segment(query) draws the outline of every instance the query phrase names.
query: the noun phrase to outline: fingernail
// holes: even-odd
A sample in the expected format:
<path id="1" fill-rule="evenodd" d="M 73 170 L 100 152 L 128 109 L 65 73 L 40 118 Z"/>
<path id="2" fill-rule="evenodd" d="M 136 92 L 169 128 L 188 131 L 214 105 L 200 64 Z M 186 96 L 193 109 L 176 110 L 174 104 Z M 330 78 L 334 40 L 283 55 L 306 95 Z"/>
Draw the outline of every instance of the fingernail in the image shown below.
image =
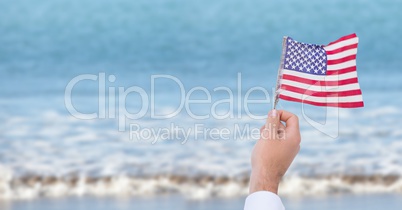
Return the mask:
<path id="1" fill-rule="evenodd" d="M 277 115 L 277 111 L 278 110 L 275 109 L 271 110 L 270 115 L 272 117 L 276 117 Z"/>

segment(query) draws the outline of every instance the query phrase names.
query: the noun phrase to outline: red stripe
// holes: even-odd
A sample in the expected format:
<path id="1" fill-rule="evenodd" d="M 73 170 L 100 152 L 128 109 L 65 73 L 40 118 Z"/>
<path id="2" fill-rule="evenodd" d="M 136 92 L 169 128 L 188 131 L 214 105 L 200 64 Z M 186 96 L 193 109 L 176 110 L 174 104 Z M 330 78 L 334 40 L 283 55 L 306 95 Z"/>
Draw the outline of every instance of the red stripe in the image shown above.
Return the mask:
<path id="1" fill-rule="evenodd" d="M 282 79 L 291 80 L 289 81 L 294 81 L 310 85 L 323 86 L 335 86 L 351 84 L 359 82 L 358 81 L 357 77 L 353 78 L 346 79 L 337 81 L 331 81 L 313 80 L 304 78 L 286 74 L 283 74 L 283 75 Z"/>
<path id="2" fill-rule="evenodd" d="M 354 49 L 358 47 L 358 43 L 350 45 L 349 45 L 341 47 L 342 48 L 336 48 L 338 49 L 326 51 L 326 54 L 329 55 L 337 54 L 338 53 L 352 49 Z"/>
<path id="3" fill-rule="evenodd" d="M 336 75 L 343 74 L 351 72 L 356 71 L 356 66 L 351 66 L 353 67 L 348 67 L 343 69 L 335 70 L 327 70 L 327 74 L 325 75 Z"/>
<path id="4" fill-rule="evenodd" d="M 278 97 L 285 100 L 296 102 L 299 102 L 312 105 L 319 106 L 339 107 L 342 108 L 356 108 L 363 107 L 364 105 L 363 101 L 357 102 L 347 102 L 331 103 L 317 102 L 305 100 L 303 100 L 287 96 L 281 95 Z"/>
<path id="5" fill-rule="evenodd" d="M 349 35 L 344 36 L 337 40 L 328 44 L 327 46 L 329 46 L 345 40 L 351 39 L 356 37 L 358 36 L 354 33 Z"/>
<path id="6" fill-rule="evenodd" d="M 356 58 L 356 54 L 352 55 L 351 55 L 338 59 L 328 60 L 327 63 L 327 65 L 333 65 L 338 64 L 352 60 L 355 60 Z"/>
<path id="7" fill-rule="evenodd" d="M 345 91 L 340 91 L 336 92 L 332 91 L 325 91 L 321 92 L 308 90 L 301 88 L 296 87 L 284 84 L 282 84 L 280 88 L 284 90 L 287 90 L 293 92 L 310 96 L 319 97 L 341 97 L 350 96 L 361 95 L 362 93 L 360 89 L 351 90 Z"/>

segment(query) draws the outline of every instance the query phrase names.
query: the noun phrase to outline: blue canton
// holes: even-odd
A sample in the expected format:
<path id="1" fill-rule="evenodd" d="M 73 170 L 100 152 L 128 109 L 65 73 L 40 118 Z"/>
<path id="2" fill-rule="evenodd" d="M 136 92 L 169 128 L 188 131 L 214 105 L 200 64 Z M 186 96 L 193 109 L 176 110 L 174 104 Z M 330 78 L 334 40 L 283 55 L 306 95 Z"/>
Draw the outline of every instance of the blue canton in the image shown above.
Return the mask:
<path id="1" fill-rule="evenodd" d="M 284 61 L 284 68 L 290 70 L 312 74 L 319 75 L 326 75 L 327 65 L 327 56 L 325 50 L 319 45 L 311 44 L 307 44 L 296 41 L 289 37 L 287 37 L 287 41 Z"/>

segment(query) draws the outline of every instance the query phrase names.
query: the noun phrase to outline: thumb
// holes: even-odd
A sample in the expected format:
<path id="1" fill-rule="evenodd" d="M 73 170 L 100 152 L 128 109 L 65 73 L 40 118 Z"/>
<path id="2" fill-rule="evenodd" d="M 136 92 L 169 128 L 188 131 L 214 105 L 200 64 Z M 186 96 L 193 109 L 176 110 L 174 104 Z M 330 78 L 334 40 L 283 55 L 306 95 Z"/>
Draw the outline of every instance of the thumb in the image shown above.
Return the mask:
<path id="1" fill-rule="evenodd" d="M 275 109 L 274 109 L 269 112 L 268 117 L 266 121 L 264 132 L 264 137 L 267 139 L 276 139 L 277 134 L 280 123 L 279 112 Z"/>

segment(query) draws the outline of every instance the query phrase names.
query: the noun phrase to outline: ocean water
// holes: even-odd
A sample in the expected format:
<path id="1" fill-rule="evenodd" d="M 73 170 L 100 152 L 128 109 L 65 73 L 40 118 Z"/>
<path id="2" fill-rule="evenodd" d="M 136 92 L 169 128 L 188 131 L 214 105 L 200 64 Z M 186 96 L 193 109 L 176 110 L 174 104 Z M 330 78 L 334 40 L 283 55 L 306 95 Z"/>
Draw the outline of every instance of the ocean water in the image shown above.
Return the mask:
<path id="1" fill-rule="evenodd" d="M 253 105 L 246 111 L 242 99 L 250 88 L 259 86 L 270 92 L 275 85 L 283 35 L 308 43 L 326 44 L 342 36 L 355 32 L 360 38 L 357 61 L 359 79 L 366 107 L 359 109 L 324 109 L 280 100 L 279 107 L 300 115 L 302 139 L 301 151 L 283 181 L 279 192 L 286 196 L 308 196 L 340 194 L 402 193 L 402 139 L 401 120 L 402 72 L 400 67 L 402 30 L 400 24 L 402 2 L 397 0 L 371 1 L 324 1 L 313 0 L 306 2 L 293 0 L 277 2 L 258 0 L 202 0 L 180 1 L 176 0 L 130 1 L 83 0 L 79 1 L 55 0 L 28 1 L 22 0 L 2 0 L 0 7 L 0 198 L 10 200 L 44 197 L 133 195 L 138 197 L 171 194 L 179 194 L 191 200 L 215 198 L 238 198 L 247 194 L 248 175 L 250 170 L 249 157 L 254 141 L 250 136 L 239 138 L 231 135 L 226 139 L 197 135 L 194 128 L 197 123 L 208 129 L 217 128 L 235 131 L 236 127 L 258 129 L 264 122 L 264 118 L 253 119 L 247 112 L 263 117 L 273 105 L 269 102 Z M 235 93 L 233 108 L 225 103 L 215 107 L 218 114 L 233 113 L 232 117 L 196 119 L 186 110 L 164 119 L 154 119 L 151 115 L 151 106 L 145 107 L 143 102 L 151 102 L 150 98 L 144 100 L 134 92 L 118 102 L 119 88 L 138 87 L 150 96 L 153 90 L 155 115 L 166 115 L 175 111 L 183 98 L 178 84 L 172 77 L 180 81 L 187 96 L 193 87 L 203 87 L 211 93 L 211 103 L 194 105 L 190 110 L 197 115 L 211 114 L 212 103 L 229 97 L 224 91 L 213 91 L 218 87 L 230 88 Z M 88 80 L 77 83 L 72 92 L 71 99 L 75 109 L 83 113 L 102 113 L 104 105 L 108 115 L 94 119 L 85 120 L 72 116 L 67 107 L 65 91 L 70 81 L 82 74 L 97 76 L 95 81 Z M 149 138 L 131 136 L 130 124 L 139 129 L 162 129 L 172 136 Z M 127 119 L 122 123 L 118 117 L 126 110 L 132 113 L 140 112 L 144 107 L 145 115 L 138 119 Z M 99 95 L 99 80 L 104 73 L 106 93 Z M 176 126 L 190 131 L 188 138 L 171 127 Z M 199 91 L 192 94 L 191 99 L 205 99 L 205 95 Z M 250 98 L 261 99 L 263 92 L 254 92 Z M 311 124 L 311 120 L 325 125 L 319 130 Z M 156 80 L 152 89 L 152 78 L 156 75 L 166 75 Z"/>
<path id="2" fill-rule="evenodd" d="M 141 209 L 185 209 L 194 209 L 198 210 L 211 209 L 222 209 L 226 210 L 239 209 L 244 205 L 244 198 L 210 199 L 203 201 L 186 200 L 178 196 L 159 196 L 156 198 L 120 198 L 72 197 L 52 199 L 47 198 L 32 200 L 20 200 L 13 202 L 5 202 L 0 205 L 4 210 L 15 209 L 25 210 L 30 209 L 57 210 L 72 209 L 83 210 L 91 208 L 101 210 L 114 209 L 118 210 Z M 342 195 L 330 197 L 308 197 L 301 199 L 295 198 L 282 200 L 287 209 L 293 209 L 297 210 L 308 209 L 316 210 L 325 209 L 359 209 L 376 210 L 384 207 L 385 202 L 387 209 L 397 209 L 402 205 L 399 195 L 376 195 L 354 196 L 347 196 Z"/>

